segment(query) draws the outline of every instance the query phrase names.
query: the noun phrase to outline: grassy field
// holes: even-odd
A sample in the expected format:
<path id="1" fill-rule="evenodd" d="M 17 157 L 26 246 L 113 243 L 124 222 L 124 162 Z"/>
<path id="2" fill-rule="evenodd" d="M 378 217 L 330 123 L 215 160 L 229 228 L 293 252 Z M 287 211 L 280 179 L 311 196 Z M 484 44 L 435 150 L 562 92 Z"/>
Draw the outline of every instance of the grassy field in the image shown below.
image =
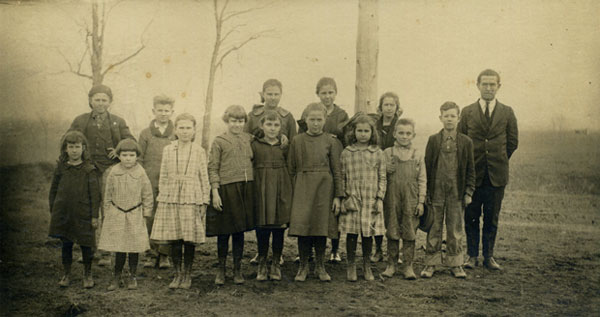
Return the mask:
<path id="1" fill-rule="evenodd" d="M 61 272 L 59 242 L 46 238 L 49 219 L 47 197 L 53 164 L 41 163 L 1 168 L 0 201 L 0 315 L 34 315 L 59 316 L 80 312 L 85 316 L 118 315 L 153 315 L 160 316 L 183 315 L 315 315 L 368 316 L 393 315 L 508 316 L 516 315 L 563 316 L 599 316 L 600 310 L 600 134 L 586 135 L 539 133 L 522 133 L 520 146 L 511 161 L 511 176 L 501 215 L 496 251 L 497 259 L 505 269 L 501 272 L 492 272 L 479 268 L 467 271 L 467 280 L 456 280 L 446 271 L 439 272 L 430 280 L 405 281 L 398 277 L 367 282 L 350 283 L 345 281 L 345 265 L 328 264 L 327 268 L 334 281 L 322 284 L 312 276 L 306 283 L 294 283 L 293 279 L 297 266 L 292 260 L 296 254 L 295 239 L 287 239 L 284 253 L 283 282 L 255 282 L 256 267 L 247 263 L 256 250 L 254 233 L 246 233 L 244 272 L 247 282 L 242 286 L 233 286 L 230 275 L 225 287 L 213 286 L 216 257 L 216 240 L 211 238 L 199 248 L 194 266 L 192 290 L 171 290 L 166 288 L 172 276 L 169 270 L 140 269 L 139 289 L 135 291 L 120 290 L 113 292 L 106 291 L 110 274 L 110 268 L 92 267 L 97 286 L 90 290 L 81 289 L 80 265 L 74 265 L 74 279 L 69 289 L 59 289 L 57 285 Z M 422 247 L 417 251 L 416 271 L 421 271 L 424 252 Z M 420 231 L 416 245 L 423 246 L 425 235 Z M 375 264 L 375 275 L 383 271 L 385 264 Z"/>

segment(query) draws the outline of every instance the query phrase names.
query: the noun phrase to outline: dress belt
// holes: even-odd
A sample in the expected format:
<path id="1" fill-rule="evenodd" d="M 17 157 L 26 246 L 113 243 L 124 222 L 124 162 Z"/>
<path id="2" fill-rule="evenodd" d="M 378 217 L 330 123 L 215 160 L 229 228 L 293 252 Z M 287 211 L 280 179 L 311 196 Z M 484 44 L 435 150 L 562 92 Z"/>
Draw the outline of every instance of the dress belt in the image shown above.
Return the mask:
<path id="1" fill-rule="evenodd" d="M 132 211 L 142 206 L 142 202 L 133 207 L 128 209 L 124 209 L 117 205 L 112 201 L 111 202 L 113 206 L 114 206 L 121 211 L 125 213 L 127 213 Z"/>

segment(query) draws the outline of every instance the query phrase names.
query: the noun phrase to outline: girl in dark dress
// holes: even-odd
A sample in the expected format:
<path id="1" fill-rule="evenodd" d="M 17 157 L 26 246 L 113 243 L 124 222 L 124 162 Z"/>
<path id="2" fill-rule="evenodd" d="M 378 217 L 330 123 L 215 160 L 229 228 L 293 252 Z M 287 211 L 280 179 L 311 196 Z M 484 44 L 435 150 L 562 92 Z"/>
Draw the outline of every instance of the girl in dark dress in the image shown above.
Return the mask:
<path id="1" fill-rule="evenodd" d="M 281 280 L 280 259 L 282 254 L 284 239 L 284 233 L 289 223 L 292 195 L 292 185 L 288 171 L 286 162 L 288 146 L 281 145 L 281 131 L 282 121 L 277 112 L 268 110 L 260 121 L 264 136 L 253 141 L 252 146 L 254 157 L 254 172 L 257 198 L 256 223 L 256 230 L 258 245 L 258 260 L 259 264 L 257 276 L 257 280 L 262 281 L 267 280 L 267 259 L 270 235 L 273 234 L 273 258 L 269 277 L 273 280 Z"/>
<path id="2" fill-rule="evenodd" d="M 95 247 L 95 230 L 98 224 L 98 213 L 100 205 L 100 191 L 96 168 L 91 162 L 89 157 L 87 140 L 81 132 L 75 131 L 69 131 L 64 136 L 61 143 L 59 160 L 53 178 L 49 195 L 49 201 L 51 217 L 50 223 L 49 236 L 61 239 L 62 243 L 62 262 L 64 270 L 64 274 L 59 283 L 60 287 L 67 287 L 70 283 L 73 244 L 79 244 L 83 255 L 84 271 L 83 287 L 88 288 L 94 287 L 94 283 L 91 273 L 91 265 L 93 254 L 92 248 Z"/>
<path id="3" fill-rule="evenodd" d="M 215 280 L 216 285 L 224 285 L 226 260 L 228 249 L 229 237 L 232 236 L 234 271 L 234 284 L 243 284 L 244 280 L 241 270 L 241 261 L 243 256 L 244 236 L 245 231 L 253 230 L 255 226 L 254 201 L 254 179 L 252 161 L 253 155 L 251 145 L 253 136 L 242 131 L 248 118 L 244 108 L 238 105 L 234 105 L 227 108 L 223 117 L 228 128 L 227 132 L 215 138 L 211 147 L 208 168 L 209 179 L 212 192 L 211 206 L 207 209 L 206 222 L 206 236 L 217 236 L 217 243 L 219 267 Z"/>

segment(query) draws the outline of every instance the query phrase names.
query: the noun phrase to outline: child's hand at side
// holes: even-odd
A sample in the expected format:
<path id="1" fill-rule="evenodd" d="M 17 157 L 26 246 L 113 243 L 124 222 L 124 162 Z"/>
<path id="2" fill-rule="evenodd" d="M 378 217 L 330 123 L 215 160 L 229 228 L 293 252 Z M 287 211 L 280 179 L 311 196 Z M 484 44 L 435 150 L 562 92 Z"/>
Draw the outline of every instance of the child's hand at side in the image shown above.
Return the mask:
<path id="1" fill-rule="evenodd" d="M 222 211 L 222 202 L 217 188 L 213 189 L 212 190 L 212 202 L 213 208 L 219 211 Z"/>
<path id="2" fill-rule="evenodd" d="M 341 202 L 339 197 L 336 197 L 333 199 L 332 210 L 333 211 L 335 216 L 339 215 L 341 207 Z"/>
<path id="3" fill-rule="evenodd" d="M 464 205 L 465 207 L 472 203 L 472 197 L 470 195 L 466 194 L 465 193 L 464 200 Z"/>
<path id="4" fill-rule="evenodd" d="M 415 211 L 415 216 L 419 217 L 423 215 L 424 213 L 424 204 L 422 203 L 418 203 L 418 204 Z"/>
<path id="5" fill-rule="evenodd" d="M 93 229 L 97 229 L 98 227 L 98 218 L 92 218 L 91 220 L 91 224 Z"/>
<path id="6" fill-rule="evenodd" d="M 377 198 L 376 203 L 376 212 L 378 213 L 382 213 L 384 211 L 383 200 L 379 198 Z"/>
<path id="7" fill-rule="evenodd" d="M 111 147 L 112 148 L 107 148 L 108 152 L 109 150 L 108 158 L 111 159 L 116 159 L 118 156 L 115 149 Z"/>

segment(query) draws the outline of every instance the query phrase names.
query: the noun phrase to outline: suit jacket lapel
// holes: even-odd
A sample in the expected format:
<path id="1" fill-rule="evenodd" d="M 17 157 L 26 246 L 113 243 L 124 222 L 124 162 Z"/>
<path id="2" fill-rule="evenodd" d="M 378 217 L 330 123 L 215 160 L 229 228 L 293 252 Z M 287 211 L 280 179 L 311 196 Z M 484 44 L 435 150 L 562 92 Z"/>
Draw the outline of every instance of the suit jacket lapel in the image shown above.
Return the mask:
<path id="1" fill-rule="evenodd" d="M 504 113 L 504 105 L 497 101 L 493 112 L 491 118 L 491 123 L 489 127 L 490 131 L 493 130 L 494 126 L 498 123 L 501 117 Z"/>
<path id="2" fill-rule="evenodd" d="M 488 125 L 487 119 L 484 113 L 481 108 L 481 104 L 480 106 L 479 101 L 478 99 L 477 102 L 475 104 L 478 110 L 479 116 L 479 123 L 484 131 L 489 131 L 490 125 Z"/>

